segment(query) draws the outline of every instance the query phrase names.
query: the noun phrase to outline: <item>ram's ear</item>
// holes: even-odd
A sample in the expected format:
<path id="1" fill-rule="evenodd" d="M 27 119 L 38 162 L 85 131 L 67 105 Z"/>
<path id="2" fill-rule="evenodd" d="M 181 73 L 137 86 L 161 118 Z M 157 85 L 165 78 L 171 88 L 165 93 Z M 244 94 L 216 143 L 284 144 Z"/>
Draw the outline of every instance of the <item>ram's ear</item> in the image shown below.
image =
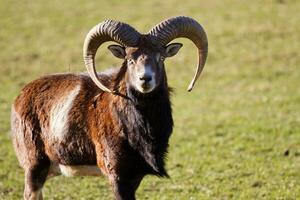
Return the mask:
<path id="1" fill-rule="evenodd" d="M 119 45 L 109 45 L 108 48 L 112 53 L 115 57 L 122 59 L 124 59 L 126 55 L 125 50 L 125 48 Z"/>
<path id="2" fill-rule="evenodd" d="M 166 58 L 167 57 L 171 57 L 177 54 L 179 50 L 183 45 L 180 43 L 172 43 L 168 45 L 165 47 Z"/>

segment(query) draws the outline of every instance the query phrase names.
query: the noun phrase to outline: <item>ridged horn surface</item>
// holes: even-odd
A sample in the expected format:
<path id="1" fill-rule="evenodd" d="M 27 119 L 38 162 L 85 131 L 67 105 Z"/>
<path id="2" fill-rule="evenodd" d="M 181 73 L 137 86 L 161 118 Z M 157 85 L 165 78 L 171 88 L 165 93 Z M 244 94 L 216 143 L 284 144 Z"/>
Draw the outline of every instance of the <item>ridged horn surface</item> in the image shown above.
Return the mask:
<path id="1" fill-rule="evenodd" d="M 108 41 L 114 41 L 125 47 L 130 46 L 134 46 L 138 45 L 139 37 L 140 39 L 140 34 L 133 28 L 129 25 L 125 23 L 113 20 L 107 20 L 101 23 L 100 23 L 92 28 L 87 35 L 84 42 L 83 50 L 83 54 L 85 65 L 90 76 L 95 84 L 102 90 L 108 92 L 112 92 L 108 87 L 102 84 L 97 74 L 95 64 L 95 56 L 100 45 Z"/>
<path id="2" fill-rule="evenodd" d="M 161 22 L 151 29 L 148 34 L 150 35 L 153 41 L 157 45 L 164 46 L 173 40 L 177 38 L 183 37 L 191 40 L 195 44 L 198 49 L 198 63 L 195 74 L 188 88 L 188 92 L 192 90 L 204 67 L 206 61 L 208 50 L 208 43 L 206 34 L 202 26 L 195 20 L 189 17 L 181 16 L 173 17 Z"/>

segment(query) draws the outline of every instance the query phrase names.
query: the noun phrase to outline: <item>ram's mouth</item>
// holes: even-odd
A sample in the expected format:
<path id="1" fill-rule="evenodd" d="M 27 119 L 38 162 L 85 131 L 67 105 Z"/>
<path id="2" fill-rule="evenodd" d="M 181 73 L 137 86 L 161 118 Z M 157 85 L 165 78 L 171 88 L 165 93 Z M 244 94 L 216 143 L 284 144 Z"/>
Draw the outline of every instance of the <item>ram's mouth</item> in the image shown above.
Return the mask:
<path id="1" fill-rule="evenodd" d="M 149 90 L 147 89 L 151 88 L 151 84 L 149 83 L 144 83 L 140 86 L 145 90 Z"/>
<path id="2" fill-rule="evenodd" d="M 142 93 L 148 93 L 152 91 L 154 87 L 153 88 L 152 84 L 149 83 L 145 83 L 143 84 L 139 87 L 139 91 Z"/>

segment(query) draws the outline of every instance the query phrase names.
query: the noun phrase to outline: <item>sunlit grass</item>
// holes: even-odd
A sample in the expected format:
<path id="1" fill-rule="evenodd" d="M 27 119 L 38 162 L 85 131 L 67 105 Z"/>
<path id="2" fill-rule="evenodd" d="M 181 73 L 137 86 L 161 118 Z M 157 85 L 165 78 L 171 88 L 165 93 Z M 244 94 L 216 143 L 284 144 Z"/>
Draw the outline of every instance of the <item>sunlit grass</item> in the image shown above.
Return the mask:
<path id="1" fill-rule="evenodd" d="M 300 60 L 299 52 L 300 48 L 300 2 L 296 0 L 243 1 L 233 0 L 219 1 L 215 0 L 198 2 L 190 0 L 186 1 L 173 0 L 163 1 L 158 0 L 148 1 L 81 1 L 77 0 L 29 1 L 3 0 L 0 4 L 0 81 L 0 199 L 21 199 L 23 190 L 23 172 L 18 166 L 9 136 L 9 121 L 10 105 L 21 89 L 27 82 L 45 74 L 63 72 L 79 72 L 84 70 L 82 55 L 82 46 L 85 35 L 92 26 L 105 19 L 112 18 L 127 22 L 142 32 L 147 32 L 153 25 L 170 16 L 183 15 L 194 17 L 205 27 L 209 40 L 209 58 L 203 74 L 192 93 L 187 93 L 186 88 L 193 75 L 196 62 L 196 50 L 191 42 L 181 39 L 184 45 L 178 56 L 166 61 L 170 85 L 176 89 L 172 98 L 175 124 L 174 132 L 171 138 L 167 166 L 171 179 L 161 179 L 154 177 L 145 177 L 137 193 L 138 199 L 160 200 L 181 199 L 197 200 L 202 199 L 297 199 L 300 195 Z M 58 177 L 47 181 L 44 190 L 46 199 L 113 199 L 105 178 L 72 178 Z M 115 66 L 121 63 L 107 52 L 104 44 L 97 56 L 98 69 L 102 70 L 109 66 Z"/>

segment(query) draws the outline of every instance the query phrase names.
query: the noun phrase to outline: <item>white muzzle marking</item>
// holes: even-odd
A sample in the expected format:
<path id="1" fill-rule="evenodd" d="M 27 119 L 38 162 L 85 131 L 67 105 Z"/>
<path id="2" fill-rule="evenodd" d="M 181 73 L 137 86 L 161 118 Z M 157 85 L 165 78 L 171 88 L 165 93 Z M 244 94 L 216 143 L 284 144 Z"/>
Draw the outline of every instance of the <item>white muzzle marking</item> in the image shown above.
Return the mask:
<path id="1" fill-rule="evenodd" d="M 156 84 L 155 78 L 155 74 L 150 66 L 146 66 L 140 70 L 137 74 L 136 87 L 140 92 L 144 93 L 148 93 L 152 91 L 155 88 Z M 147 87 L 143 87 L 144 83 L 144 80 L 140 80 L 140 77 L 151 77 L 151 82 L 150 80 L 147 84 L 146 83 Z"/>

